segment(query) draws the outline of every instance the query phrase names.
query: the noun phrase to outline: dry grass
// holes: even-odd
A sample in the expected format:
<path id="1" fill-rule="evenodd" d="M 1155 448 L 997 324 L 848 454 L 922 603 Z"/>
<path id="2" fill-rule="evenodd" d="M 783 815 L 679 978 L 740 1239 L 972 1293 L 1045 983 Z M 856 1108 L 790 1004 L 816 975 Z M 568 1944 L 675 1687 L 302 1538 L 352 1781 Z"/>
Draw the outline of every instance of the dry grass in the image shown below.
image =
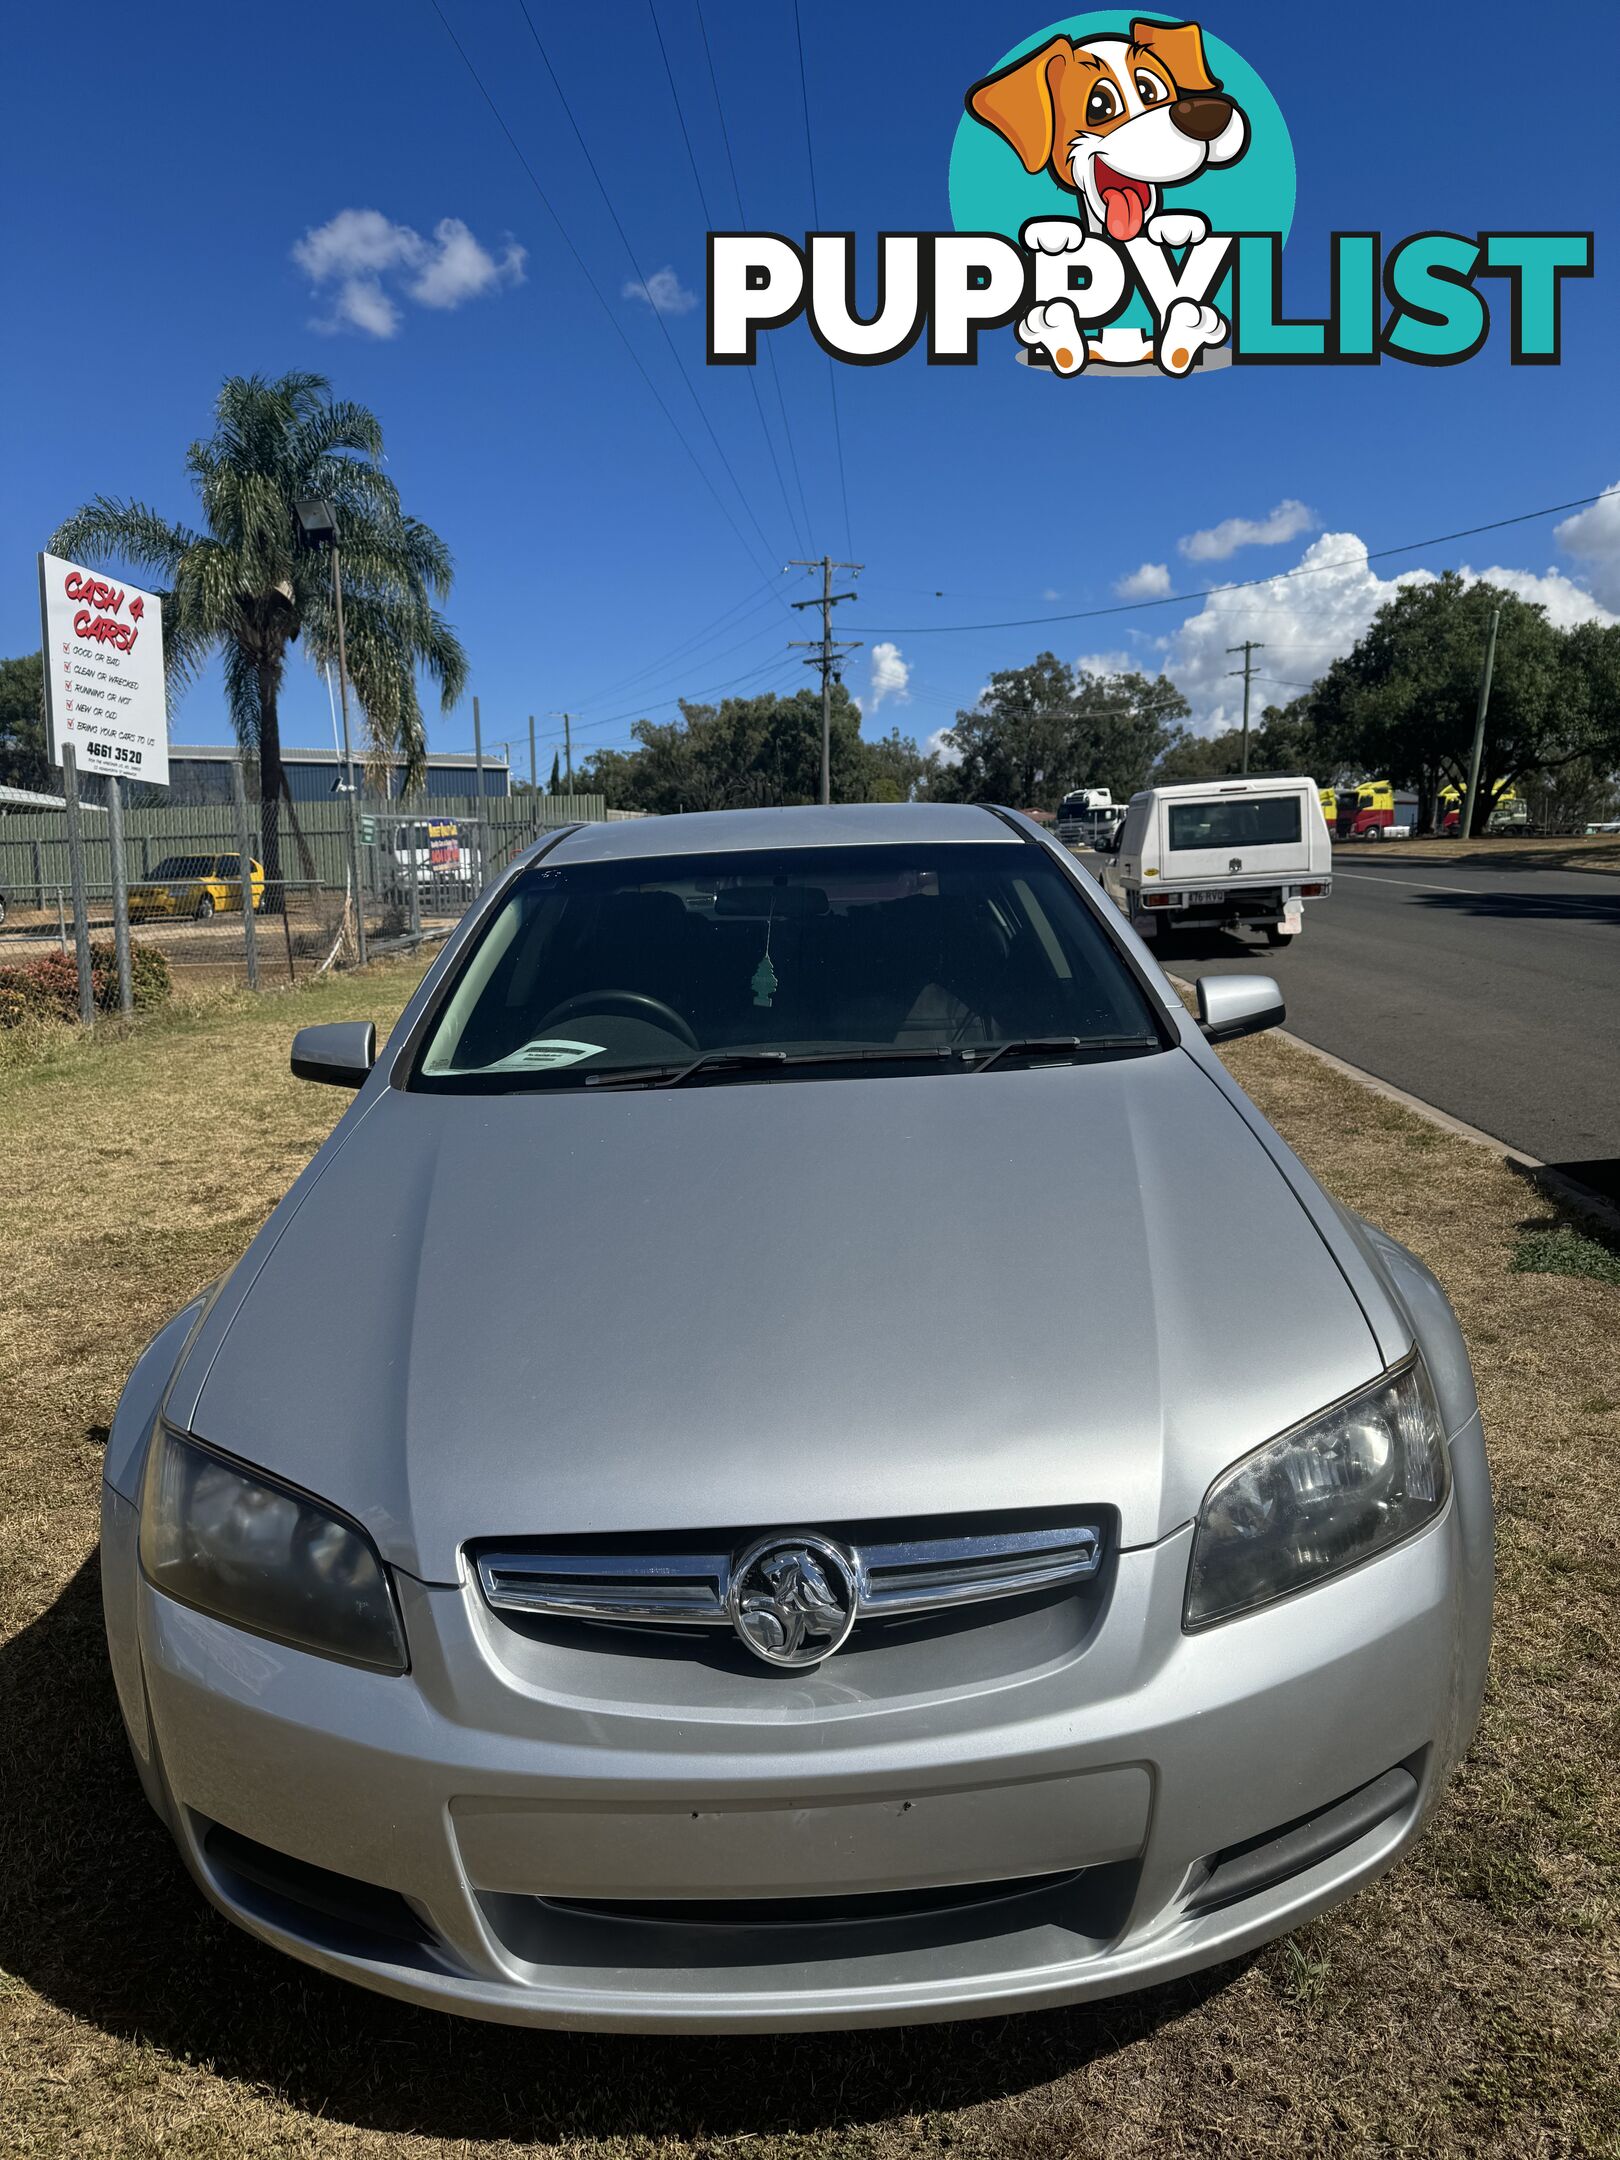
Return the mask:
<path id="1" fill-rule="evenodd" d="M 610 2041 L 477 2027 L 389 2005 L 280 1960 L 217 1920 L 187 1886 L 128 1769 L 102 1653 L 93 1549 L 101 1440 L 130 1358 L 162 1317 L 232 1257 L 321 1136 L 342 1098 L 285 1078 L 285 1040 L 298 1020 L 397 1012 L 409 979 L 393 974 L 162 1020 L 123 1043 L 67 1044 L 0 1078 L 6 1176 L 0 1202 L 0 1665 L 0 2151 L 30 2155 L 294 2156 L 558 2153 L 657 2160 L 951 2156 L 1472 2153 L 1620 2155 L 1620 1779 L 1620 1636 L 1615 1521 L 1620 1291 L 1600 1281 L 1511 1272 L 1517 1238 L 1546 1208 L 1493 1161 L 1274 1040 L 1238 1045 L 1231 1061 L 1250 1090 L 1334 1191 L 1415 1247 L 1443 1277 L 1469 1331 L 1488 1419 L 1500 1509 L 1500 1604 L 1491 1690 L 1480 1741 L 1430 1832 L 1404 1866 L 1348 1907 L 1240 1966 L 1094 2010 L 870 2035 L 748 2041 Z M 1265 1341 L 1266 1313 L 1233 1307 L 1233 1323 Z"/>
<path id="2" fill-rule="evenodd" d="M 1454 838 L 1372 843 L 1344 842 L 1335 850 L 1341 865 L 1355 853 L 1363 852 L 1381 859 L 1443 863 L 1461 868 L 1604 872 L 1620 875 L 1620 835 L 1596 835 L 1559 838 L 1532 838 L 1505 835 L 1469 840 Z"/>

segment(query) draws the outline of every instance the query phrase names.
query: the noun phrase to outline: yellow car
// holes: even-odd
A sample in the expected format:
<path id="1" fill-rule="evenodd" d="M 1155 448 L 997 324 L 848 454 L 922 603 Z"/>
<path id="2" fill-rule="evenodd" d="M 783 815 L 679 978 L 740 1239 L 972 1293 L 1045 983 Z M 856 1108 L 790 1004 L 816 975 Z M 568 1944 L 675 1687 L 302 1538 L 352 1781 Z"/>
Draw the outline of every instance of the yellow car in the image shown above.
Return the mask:
<path id="1" fill-rule="evenodd" d="M 128 913 L 132 921 L 166 917 L 208 920 L 218 912 L 240 910 L 243 901 L 239 853 L 234 852 L 166 857 L 148 877 L 129 888 Z M 264 869 L 260 863 L 250 857 L 250 881 L 254 913 L 263 912 Z"/>

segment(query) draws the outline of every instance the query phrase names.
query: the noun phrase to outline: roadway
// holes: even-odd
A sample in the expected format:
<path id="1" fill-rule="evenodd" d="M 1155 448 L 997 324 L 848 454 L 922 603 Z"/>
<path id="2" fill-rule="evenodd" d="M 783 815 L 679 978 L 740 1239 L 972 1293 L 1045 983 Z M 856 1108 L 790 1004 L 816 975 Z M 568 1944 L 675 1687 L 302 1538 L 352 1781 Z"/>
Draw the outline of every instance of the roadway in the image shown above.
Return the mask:
<path id="1" fill-rule="evenodd" d="M 1305 903 L 1304 930 L 1280 949 L 1234 933 L 1160 935 L 1154 950 L 1164 967 L 1183 976 L 1252 971 L 1274 974 L 1285 992 L 1289 1031 L 1620 1200 L 1620 876 L 1555 870 L 1455 869 L 1445 862 L 1379 862 L 1373 850 L 1336 849 L 1332 897 Z M 1098 859 L 1082 852 L 1078 859 L 1095 874 Z"/>

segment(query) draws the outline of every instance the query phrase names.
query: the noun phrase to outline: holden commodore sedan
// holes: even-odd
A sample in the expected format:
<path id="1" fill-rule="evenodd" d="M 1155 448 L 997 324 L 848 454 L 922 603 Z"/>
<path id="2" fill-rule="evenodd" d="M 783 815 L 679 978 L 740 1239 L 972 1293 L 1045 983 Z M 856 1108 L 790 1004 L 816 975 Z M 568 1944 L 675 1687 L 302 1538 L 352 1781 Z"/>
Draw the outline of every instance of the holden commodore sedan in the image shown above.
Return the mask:
<path id="1" fill-rule="evenodd" d="M 159 1333 L 128 1381 L 107 1451 L 102 1554 L 110 1658 L 141 1779 L 203 1892 L 244 1929 L 317 1967 L 414 2002 L 532 2026 L 697 2030 L 867 2025 L 1052 2005 L 1133 1989 L 1229 1958 L 1325 1910 L 1386 1870 L 1418 1834 L 1475 1727 L 1491 1623 L 1492 1511 L 1476 1396 L 1455 1319 L 1422 1265 L 1327 1197 L 1224 1070 L 1209 1044 L 1282 1017 L 1268 978 L 1206 980 L 1195 1019 L 1085 873 L 1028 819 L 980 807 L 874 807 L 709 814 L 563 829 L 517 860 L 462 923 L 379 1057 L 369 1026 L 301 1032 L 293 1070 L 356 1091 L 335 1130 L 234 1268 Z"/>

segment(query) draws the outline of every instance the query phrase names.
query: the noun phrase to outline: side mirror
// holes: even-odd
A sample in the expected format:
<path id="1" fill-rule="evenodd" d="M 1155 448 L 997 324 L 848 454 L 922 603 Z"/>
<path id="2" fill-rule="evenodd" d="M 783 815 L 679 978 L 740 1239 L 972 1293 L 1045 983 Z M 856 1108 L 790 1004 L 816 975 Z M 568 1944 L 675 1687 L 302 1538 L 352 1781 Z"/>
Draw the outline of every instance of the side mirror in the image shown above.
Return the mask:
<path id="1" fill-rule="evenodd" d="M 356 1089 L 364 1084 L 376 1061 L 376 1028 L 374 1023 L 350 1021 L 306 1027 L 296 1032 L 291 1049 L 291 1072 L 299 1079 Z"/>
<path id="2" fill-rule="evenodd" d="M 1195 985 L 1200 1026 L 1209 1042 L 1220 1043 L 1281 1025 L 1287 1016 L 1283 995 L 1274 978 L 1263 975 L 1201 976 Z"/>

